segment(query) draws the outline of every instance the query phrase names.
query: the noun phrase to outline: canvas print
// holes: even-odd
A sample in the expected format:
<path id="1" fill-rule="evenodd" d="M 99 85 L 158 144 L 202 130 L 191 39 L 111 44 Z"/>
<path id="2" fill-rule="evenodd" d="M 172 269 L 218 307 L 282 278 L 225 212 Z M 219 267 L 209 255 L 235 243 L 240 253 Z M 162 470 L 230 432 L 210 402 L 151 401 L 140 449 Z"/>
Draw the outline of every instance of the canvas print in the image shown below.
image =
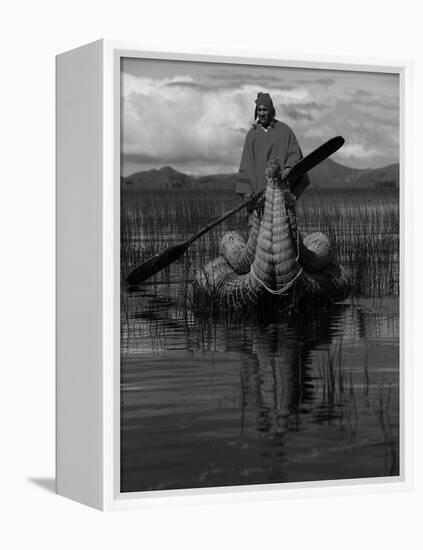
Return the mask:
<path id="1" fill-rule="evenodd" d="M 120 492 L 132 492 L 400 476 L 399 356 L 399 133 L 400 103 L 399 74 L 204 62 L 127 58 L 121 60 L 121 184 L 120 233 L 121 283 Z"/>

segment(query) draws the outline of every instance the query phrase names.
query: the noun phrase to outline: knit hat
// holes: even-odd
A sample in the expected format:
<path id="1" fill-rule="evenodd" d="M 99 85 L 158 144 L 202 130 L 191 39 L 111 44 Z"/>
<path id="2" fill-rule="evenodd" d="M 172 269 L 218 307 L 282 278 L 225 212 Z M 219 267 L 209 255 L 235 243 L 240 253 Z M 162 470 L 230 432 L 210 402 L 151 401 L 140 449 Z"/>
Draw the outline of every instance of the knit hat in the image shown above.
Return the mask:
<path id="1" fill-rule="evenodd" d="M 260 92 L 257 94 L 257 98 L 255 101 L 257 107 L 261 105 L 265 106 L 270 110 L 274 109 L 274 106 L 271 98 L 269 93 L 266 93 Z"/>

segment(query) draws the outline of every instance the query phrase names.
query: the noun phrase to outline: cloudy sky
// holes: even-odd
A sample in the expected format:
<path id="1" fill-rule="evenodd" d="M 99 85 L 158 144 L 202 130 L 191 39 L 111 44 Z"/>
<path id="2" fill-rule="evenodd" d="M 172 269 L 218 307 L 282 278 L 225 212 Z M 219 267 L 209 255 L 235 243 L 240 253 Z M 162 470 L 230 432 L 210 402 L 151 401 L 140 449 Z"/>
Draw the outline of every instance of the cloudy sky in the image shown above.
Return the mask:
<path id="1" fill-rule="evenodd" d="M 122 61 L 121 93 L 122 97 L 121 137 L 122 173 L 126 176 L 136 171 L 171 166 L 179 171 L 195 175 L 237 172 L 245 136 L 253 121 L 254 101 L 259 91 L 270 92 L 276 108 L 276 118 L 285 122 L 293 129 L 305 155 L 332 136 L 342 135 L 347 142 L 332 158 L 338 162 L 356 168 L 379 167 L 399 161 L 399 80 L 397 75 L 376 73 L 299 69 L 242 65 L 134 59 L 127 58 Z"/>

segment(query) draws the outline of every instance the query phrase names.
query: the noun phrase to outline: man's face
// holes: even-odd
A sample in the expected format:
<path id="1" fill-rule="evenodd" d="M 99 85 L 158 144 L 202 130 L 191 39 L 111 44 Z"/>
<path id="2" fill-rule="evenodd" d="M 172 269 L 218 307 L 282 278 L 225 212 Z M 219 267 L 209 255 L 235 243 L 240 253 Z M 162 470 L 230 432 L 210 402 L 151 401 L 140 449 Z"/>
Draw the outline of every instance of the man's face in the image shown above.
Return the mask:
<path id="1" fill-rule="evenodd" d="M 257 114 L 259 121 L 262 126 L 266 127 L 270 124 L 271 120 L 271 116 L 269 108 L 264 105 L 259 105 L 257 108 Z"/>

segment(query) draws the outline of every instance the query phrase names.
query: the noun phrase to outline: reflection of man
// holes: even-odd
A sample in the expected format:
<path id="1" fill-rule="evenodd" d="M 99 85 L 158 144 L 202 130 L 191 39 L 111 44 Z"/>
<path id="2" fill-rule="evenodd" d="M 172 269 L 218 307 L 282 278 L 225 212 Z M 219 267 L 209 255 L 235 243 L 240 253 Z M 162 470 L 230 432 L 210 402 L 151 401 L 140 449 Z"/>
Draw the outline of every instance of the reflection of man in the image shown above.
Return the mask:
<path id="1" fill-rule="evenodd" d="M 247 134 L 244 145 L 239 171 L 236 192 L 245 198 L 264 189 L 266 185 L 265 171 L 268 160 L 273 157 L 277 157 L 281 165 L 283 175 L 287 174 L 290 168 L 302 158 L 302 153 L 293 131 L 285 124 L 275 119 L 275 110 L 270 94 L 261 92 L 257 95 L 255 113 L 255 122 Z M 295 185 L 294 195 L 298 199 L 310 182 L 305 174 Z"/>

